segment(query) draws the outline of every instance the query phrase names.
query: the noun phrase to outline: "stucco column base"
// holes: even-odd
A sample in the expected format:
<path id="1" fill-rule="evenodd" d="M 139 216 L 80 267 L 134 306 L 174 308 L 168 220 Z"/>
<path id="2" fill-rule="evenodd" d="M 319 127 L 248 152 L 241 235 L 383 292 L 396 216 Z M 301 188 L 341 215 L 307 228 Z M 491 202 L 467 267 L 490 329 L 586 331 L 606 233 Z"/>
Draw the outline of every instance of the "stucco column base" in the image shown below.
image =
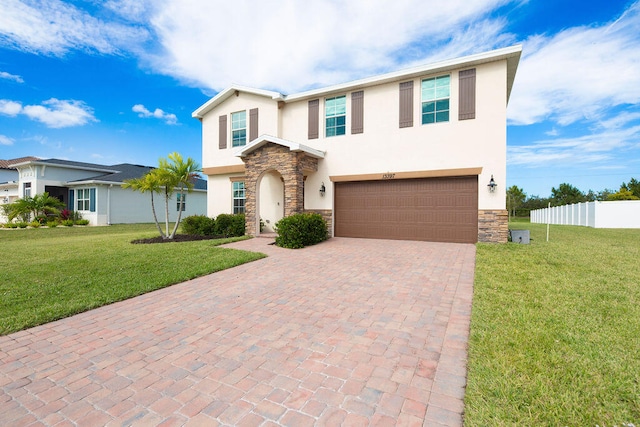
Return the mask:
<path id="1" fill-rule="evenodd" d="M 478 210 L 478 242 L 501 243 L 506 243 L 508 240 L 508 210 Z"/>

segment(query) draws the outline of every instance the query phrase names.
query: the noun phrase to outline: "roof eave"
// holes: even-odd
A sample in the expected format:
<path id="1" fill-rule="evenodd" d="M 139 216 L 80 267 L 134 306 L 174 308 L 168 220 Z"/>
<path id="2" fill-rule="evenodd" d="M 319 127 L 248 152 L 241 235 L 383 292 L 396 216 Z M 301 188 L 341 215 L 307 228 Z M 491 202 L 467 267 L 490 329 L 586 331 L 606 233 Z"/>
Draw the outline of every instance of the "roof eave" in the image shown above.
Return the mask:
<path id="1" fill-rule="evenodd" d="M 39 161 L 28 161 L 11 165 L 15 167 L 20 166 L 37 165 L 48 166 L 52 166 L 61 168 L 81 170 L 102 172 L 107 173 L 114 173 L 118 172 L 117 170 L 110 168 L 111 169 L 91 167 L 86 167 L 74 165 L 67 165 L 60 163 L 47 162 Z"/>
<path id="2" fill-rule="evenodd" d="M 267 134 L 263 134 L 248 144 L 242 147 L 238 147 L 233 154 L 237 157 L 244 157 L 256 149 L 269 142 L 289 148 L 293 152 L 302 152 L 314 158 L 323 159 L 325 155 L 325 152 L 307 146 L 299 143 L 275 137 Z"/>
<path id="3" fill-rule="evenodd" d="M 471 67 L 485 63 L 493 62 L 503 60 L 507 60 L 508 68 L 507 93 L 510 94 L 522 50 L 522 45 L 515 45 L 509 47 L 453 59 L 446 60 L 410 68 L 389 73 L 340 84 L 311 90 L 285 96 L 285 102 L 298 101 L 307 98 L 312 98 L 327 94 L 352 90 L 401 80 L 410 79 L 429 74 L 442 72 L 455 69 Z"/>
<path id="4" fill-rule="evenodd" d="M 242 86 L 240 85 L 233 85 L 220 92 L 192 113 L 192 117 L 195 118 L 201 119 L 210 111 L 237 92 L 241 92 L 268 97 L 276 101 L 283 100 L 284 96 L 278 92 Z"/>

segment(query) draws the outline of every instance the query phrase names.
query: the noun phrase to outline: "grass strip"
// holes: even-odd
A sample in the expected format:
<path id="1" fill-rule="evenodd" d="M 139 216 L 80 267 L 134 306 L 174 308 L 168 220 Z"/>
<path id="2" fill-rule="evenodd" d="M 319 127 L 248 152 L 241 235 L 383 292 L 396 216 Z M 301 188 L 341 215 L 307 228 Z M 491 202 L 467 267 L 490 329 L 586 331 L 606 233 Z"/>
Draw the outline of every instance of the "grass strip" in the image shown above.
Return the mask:
<path id="1" fill-rule="evenodd" d="M 468 382 L 465 400 L 465 426 L 549 425 L 560 426 L 627 426 L 640 421 L 640 257 L 640 230 L 597 229 L 574 226 L 551 226 L 550 241 L 546 243 L 546 225 L 513 222 L 510 228 L 529 229 L 532 239 L 531 245 L 507 244 L 478 244 L 469 354 Z"/>
<path id="2" fill-rule="evenodd" d="M 84 227 L 41 229 L 0 230 L 0 251 L 3 255 L 0 271 L 0 335 L 6 334 L 55 320 L 201 276 L 232 267 L 264 257 L 263 254 L 218 247 L 217 245 L 240 239 L 210 240 L 189 242 L 137 245 L 129 243 L 134 239 L 155 236 L 154 225 L 137 224 L 103 227 Z"/>

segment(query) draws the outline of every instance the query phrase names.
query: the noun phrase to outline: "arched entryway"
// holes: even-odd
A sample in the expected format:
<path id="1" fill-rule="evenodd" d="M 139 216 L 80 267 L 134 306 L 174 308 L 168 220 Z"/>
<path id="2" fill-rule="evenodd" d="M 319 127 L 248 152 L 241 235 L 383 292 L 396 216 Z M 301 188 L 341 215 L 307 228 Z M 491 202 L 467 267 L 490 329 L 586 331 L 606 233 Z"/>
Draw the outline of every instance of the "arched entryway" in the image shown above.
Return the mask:
<path id="1" fill-rule="evenodd" d="M 271 233 L 275 231 L 275 224 L 284 217 L 284 180 L 281 174 L 275 170 L 270 170 L 265 172 L 262 176 L 258 178 L 257 187 L 257 217 L 262 221 L 263 229 L 259 232 Z"/>
<path id="2" fill-rule="evenodd" d="M 304 211 L 304 175 L 318 171 L 318 159 L 324 158 L 323 152 L 289 141 L 267 135 L 263 135 L 252 142 L 236 155 L 242 158 L 245 164 L 245 201 L 246 233 L 253 236 L 260 234 L 260 216 L 264 220 L 269 219 L 271 231 L 275 222 L 281 218 Z M 271 215 L 273 219 L 266 216 Z"/>

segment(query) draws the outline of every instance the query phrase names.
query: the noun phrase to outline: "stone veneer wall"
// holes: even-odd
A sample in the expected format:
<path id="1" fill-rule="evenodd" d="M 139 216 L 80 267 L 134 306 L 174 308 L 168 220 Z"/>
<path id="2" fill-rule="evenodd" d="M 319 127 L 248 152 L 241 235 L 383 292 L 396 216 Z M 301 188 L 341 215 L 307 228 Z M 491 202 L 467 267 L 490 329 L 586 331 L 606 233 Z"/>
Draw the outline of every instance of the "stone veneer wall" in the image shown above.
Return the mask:
<path id="1" fill-rule="evenodd" d="M 478 210 L 478 242 L 505 243 L 508 241 L 508 214 L 507 210 Z"/>
<path id="2" fill-rule="evenodd" d="M 281 174 L 284 182 L 284 217 L 290 216 L 295 213 L 300 213 L 304 211 L 303 198 L 304 171 L 317 171 L 318 159 L 308 157 L 304 152 L 293 152 L 287 147 L 272 143 L 268 143 L 243 157 L 245 164 L 245 204 L 246 234 L 256 236 L 257 232 L 257 204 L 258 180 L 268 171 L 275 170 Z"/>
<path id="3" fill-rule="evenodd" d="M 329 236 L 327 237 L 333 237 L 333 221 L 332 214 L 333 214 L 332 210 L 328 209 L 307 209 L 303 212 L 308 213 L 317 213 L 321 215 L 326 222 Z"/>

